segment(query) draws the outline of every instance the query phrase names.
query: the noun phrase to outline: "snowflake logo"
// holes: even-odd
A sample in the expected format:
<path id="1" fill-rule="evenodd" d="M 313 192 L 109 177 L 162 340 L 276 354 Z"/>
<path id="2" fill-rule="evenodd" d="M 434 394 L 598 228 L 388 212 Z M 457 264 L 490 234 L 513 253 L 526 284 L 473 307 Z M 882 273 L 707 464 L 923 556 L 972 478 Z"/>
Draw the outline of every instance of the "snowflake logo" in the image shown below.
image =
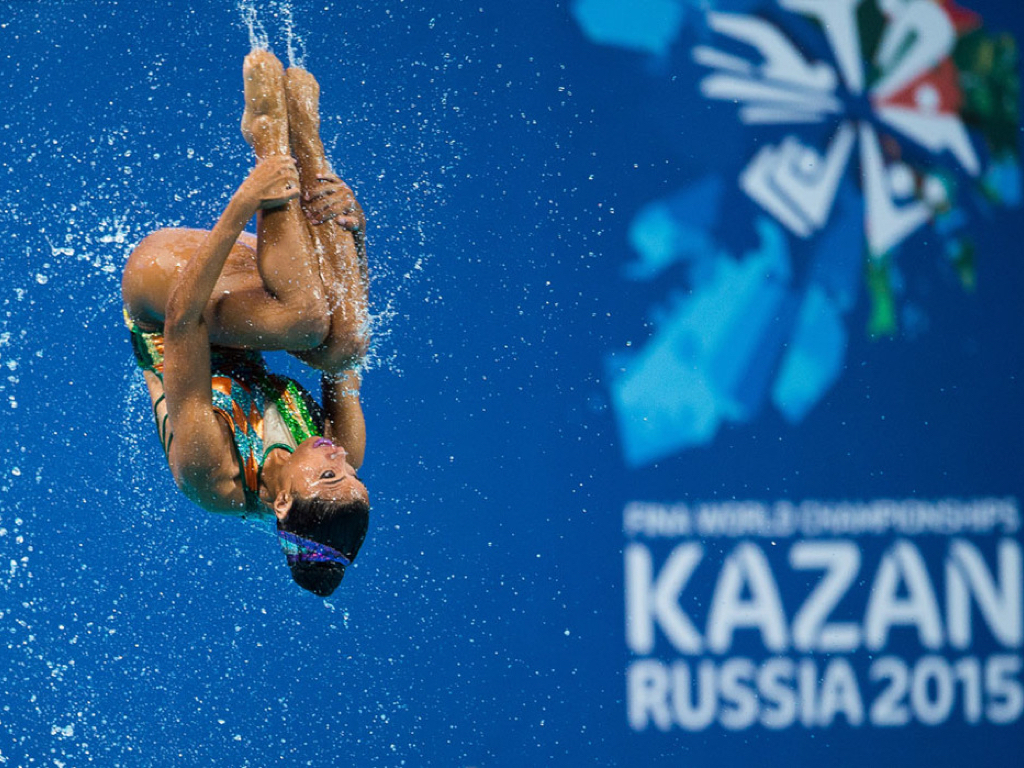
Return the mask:
<path id="1" fill-rule="evenodd" d="M 695 61 L 715 71 L 703 79 L 700 90 L 708 98 L 739 102 L 739 118 L 748 125 L 821 123 L 839 117 L 841 123 L 822 152 L 793 136 L 757 152 L 739 178 L 744 192 L 792 233 L 806 239 L 826 226 L 842 179 L 858 149 L 865 206 L 864 229 L 869 255 L 879 260 L 950 204 L 950 183 L 942 173 L 919 173 L 900 159 L 901 151 L 885 153 L 876 123 L 886 126 L 902 139 L 935 155 L 950 154 L 959 173 L 978 180 L 983 166 L 961 114 L 965 106 L 964 79 L 952 57 L 960 39 L 980 28 L 980 18 L 947 0 L 878 0 L 877 4 L 854 0 L 778 0 L 780 7 L 816 20 L 825 34 L 837 66 L 808 59 L 777 26 L 764 19 L 743 14 L 708 13 L 708 25 L 715 33 L 754 49 L 761 57 L 760 63 L 707 45 L 694 48 Z M 849 105 L 866 96 L 871 120 L 849 117 Z M 865 64 L 880 75 L 867 88 Z"/>

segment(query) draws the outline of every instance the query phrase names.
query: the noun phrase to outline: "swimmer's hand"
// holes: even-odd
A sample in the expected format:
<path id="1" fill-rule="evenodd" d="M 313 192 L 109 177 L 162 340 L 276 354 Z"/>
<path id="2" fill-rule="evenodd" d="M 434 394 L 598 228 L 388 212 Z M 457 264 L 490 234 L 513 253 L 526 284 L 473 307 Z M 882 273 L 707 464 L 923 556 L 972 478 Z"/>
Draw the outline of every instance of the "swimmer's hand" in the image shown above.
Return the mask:
<path id="1" fill-rule="evenodd" d="M 309 221 L 315 225 L 321 225 L 332 220 L 344 229 L 353 232 L 365 231 L 365 216 L 350 187 L 335 175 L 319 175 L 315 189 L 304 192 L 302 200 L 302 207 Z"/>
<path id="2" fill-rule="evenodd" d="M 260 161 L 243 182 L 236 194 L 246 206 L 254 212 L 260 209 L 270 209 L 279 207 L 298 197 L 300 193 L 299 178 L 295 160 L 288 156 L 273 156 Z"/>

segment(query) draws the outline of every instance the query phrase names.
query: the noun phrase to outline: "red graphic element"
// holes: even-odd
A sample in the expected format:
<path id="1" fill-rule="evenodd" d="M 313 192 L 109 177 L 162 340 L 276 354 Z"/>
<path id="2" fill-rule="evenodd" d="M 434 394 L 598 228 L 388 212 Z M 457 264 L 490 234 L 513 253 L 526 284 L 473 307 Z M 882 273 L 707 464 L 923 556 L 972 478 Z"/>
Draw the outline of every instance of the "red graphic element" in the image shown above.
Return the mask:
<path id="1" fill-rule="evenodd" d="M 961 36 L 982 26 L 982 19 L 980 15 L 959 5 L 952 0 L 940 0 L 940 4 L 947 15 L 950 19 L 959 36 Z"/>
<path id="2" fill-rule="evenodd" d="M 934 68 L 916 78 L 887 98 L 874 101 L 877 106 L 896 106 L 939 114 L 957 114 L 962 106 L 963 98 L 958 77 L 958 71 L 951 59 L 947 58 Z"/>

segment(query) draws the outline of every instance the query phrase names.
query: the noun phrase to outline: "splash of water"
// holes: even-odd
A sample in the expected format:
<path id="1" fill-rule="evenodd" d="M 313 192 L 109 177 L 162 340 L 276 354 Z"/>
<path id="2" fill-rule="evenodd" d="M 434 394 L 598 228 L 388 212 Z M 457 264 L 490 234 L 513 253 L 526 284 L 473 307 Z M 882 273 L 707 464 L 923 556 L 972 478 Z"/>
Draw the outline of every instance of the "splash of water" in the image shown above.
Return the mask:
<path id="1" fill-rule="evenodd" d="M 257 15 L 256 0 L 241 0 L 238 7 L 243 23 L 248 31 L 249 40 L 251 49 L 269 49 L 269 38 L 266 29 Z"/>
<path id="2" fill-rule="evenodd" d="M 257 5 L 257 0 L 240 0 L 238 7 L 242 22 L 247 30 L 251 49 L 271 50 L 270 37 L 264 18 L 268 15 L 279 22 L 284 38 L 284 43 L 289 66 L 305 68 L 306 50 L 305 39 L 297 32 L 293 8 L 290 0 L 268 0 Z"/>
<path id="3" fill-rule="evenodd" d="M 290 3 L 281 3 L 280 8 L 285 34 L 287 55 L 290 66 L 305 68 L 306 48 L 304 39 L 296 32 L 294 18 Z"/>

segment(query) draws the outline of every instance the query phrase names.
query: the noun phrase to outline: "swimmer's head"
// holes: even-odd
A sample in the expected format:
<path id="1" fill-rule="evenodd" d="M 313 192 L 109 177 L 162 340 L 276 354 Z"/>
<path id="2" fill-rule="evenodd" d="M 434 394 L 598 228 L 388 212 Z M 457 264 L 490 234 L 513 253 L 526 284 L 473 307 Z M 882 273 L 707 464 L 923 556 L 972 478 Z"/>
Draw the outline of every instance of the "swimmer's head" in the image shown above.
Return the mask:
<path id="1" fill-rule="evenodd" d="M 288 558 L 288 564 L 294 581 L 305 589 L 323 597 L 329 596 L 338 586 L 344 577 L 346 568 L 356 557 L 368 531 L 369 504 L 362 500 L 345 503 L 325 500 L 295 497 L 286 516 L 277 521 L 279 538 Z"/>
<path id="2" fill-rule="evenodd" d="M 341 583 L 347 565 L 357 556 L 368 529 L 369 499 L 365 485 L 357 478 L 344 449 L 323 438 L 311 438 L 301 443 L 281 470 L 282 487 L 273 504 L 279 532 L 297 537 L 291 541 L 282 539 L 293 578 L 300 586 L 321 596 L 328 596 Z"/>

